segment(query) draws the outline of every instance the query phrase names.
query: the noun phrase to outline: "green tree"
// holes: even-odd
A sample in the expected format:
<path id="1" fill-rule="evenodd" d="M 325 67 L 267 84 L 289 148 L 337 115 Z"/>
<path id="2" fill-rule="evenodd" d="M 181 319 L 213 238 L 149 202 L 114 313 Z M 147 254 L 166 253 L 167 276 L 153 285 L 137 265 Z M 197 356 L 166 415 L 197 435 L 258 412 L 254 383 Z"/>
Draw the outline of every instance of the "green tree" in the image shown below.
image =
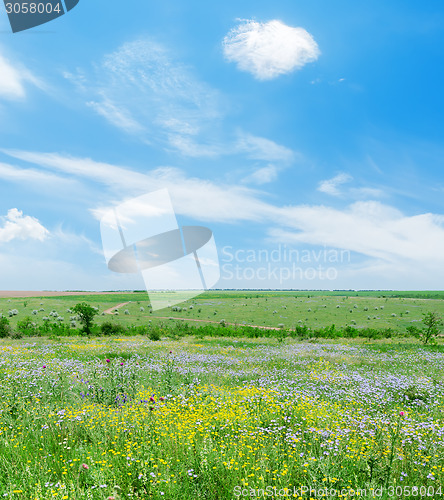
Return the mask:
<path id="1" fill-rule="evenodd" d="M 91 332 L 91 329 L 93 325 L 94 316 L 98 314 L 97 308 L 95 308 L 84 302 L 76 304 L 72 309 L 72 313 L 73 312 L 79 317 L 79 321 L 83 324 L 83 330 L 88 336 Z"/>
<path id="2" fill-rule="evenodd" d="M 436 338 L 439 334 L 443 325 L 443 321 L 439 313 L 435 312 L 428 312 L 422 315 L 424 316 L 422 321 L 425 326 L 421 332 L 421 339 L 424 344 L 427 344 L 430 340 L 430 342 L 434 342 Z"/>

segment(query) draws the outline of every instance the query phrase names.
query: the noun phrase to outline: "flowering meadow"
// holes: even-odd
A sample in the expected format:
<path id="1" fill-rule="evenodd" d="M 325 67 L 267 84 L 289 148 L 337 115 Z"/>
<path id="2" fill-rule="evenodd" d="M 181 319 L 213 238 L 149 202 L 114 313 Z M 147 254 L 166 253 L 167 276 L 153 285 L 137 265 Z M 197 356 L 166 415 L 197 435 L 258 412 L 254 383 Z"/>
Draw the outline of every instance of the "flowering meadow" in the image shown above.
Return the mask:
<path id="1" fill-rule="evenodd" d="M 153 342 L 141 336 L 129 338 L 71 338 L 61 341 L 34 339 L 26 342 L 2 338 L 0 365 L 0 498 L 35 499 L 161 499 L 226 499 L 282 495 L 299 498 L 322 498 L 326 491 L 344 498 L 357 494 L 370 498 L 378 488 L 415 487 L 419 497 L 430 491 L 439 497 L 439 485 L 444 483 L 444 385 L 441 372 L 444 354 L 439 347 L 422 347 L 414 343 L 401 345 L 385 341 L 369 344 L 362 341 L 338 342 L 279 342 L 269 339 L 195 339 L 191 337 Z M 312 493 L 301 491 L 300 487 L 311 487 Z"/>

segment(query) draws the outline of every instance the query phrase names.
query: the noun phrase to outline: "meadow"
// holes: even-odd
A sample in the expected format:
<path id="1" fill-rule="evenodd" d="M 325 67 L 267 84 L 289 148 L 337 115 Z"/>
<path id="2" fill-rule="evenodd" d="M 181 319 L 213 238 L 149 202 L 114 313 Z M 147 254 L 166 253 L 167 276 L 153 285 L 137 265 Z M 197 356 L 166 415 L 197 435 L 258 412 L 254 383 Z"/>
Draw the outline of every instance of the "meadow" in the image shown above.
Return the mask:
<path id="1" fill-rule="evenodd" d="M 425 346 L 400 332 L 408 321 L 420 322 L 422 312 L 443 309 L 439 298 L 406 297 L 298 295 L 245 293 L 230 297 L 215 293 L 195 298 L 180 311 L 168 311 L 168 316 L 189 318 L 179 323 L 195 324 L 192 319 L 220 322 L 221 317 L 239 324 L 255 319 L 255 324 L 276 327 L 276 309 L 295 326 L 309 304 L 316 320 L 345 326 L 342 309 L 352 310 L 358 327 L 367 320 L 364 308 L 377 307 L 381 327 L 392 328 L 396 335 L 378 340 L 268 337 L 238 338 L 195 335 L 196 328 L 181 336 L 168 334 L 176 320 L 163 319 L 162 311 L 150 313 L 145 294 L 84 297 L 100 309 L 95 322 L 162 324 L 160 341 L 149 340 L 149 335 L 80 336 L 74 327 L 71 336 L 0 338 L 0 497 L 22 499 L 158 499 L 313 498 L 441 498 L 444 481 L 444 378 L 442 374 L 444 347 L 440 338 L 437 345 Z M 38 322 L 55 310 L 59 316 L 49 316 L 55 324 L 71 322 L 68 311 L 81 297 L 0 299 L 0 312 L 17 309 L 18 313 L 10 317 L 12 325 L 29 315 Z M 104 310 L 126 302 L 117 315 L 101 315 Z"/>
<path id="2" fill-rule="evenodd" d="M 333 324 L 337 327 L 370 328 L 381 329 L 390 328 L 399 333 L 404 332 L 410 326 L 420 326 L 424 312 L 435 311 L 444 316 L 444 292 L 362 292 L 344 291 L 336 292 L 260 291 L 210 291 L 179 305 L 152 312 L 146 292 L 76 296 L 13 298 L 0 298 L 0 313 L 8 318 L 12 326 L 25 317 L 30 317 L 34 323 L 41 324 L 46 317 L 52 322 L 56 320 L 63 324 L 71 325 L 73 314 L 70 310 L 76 303 L 84 301 L 98 309 L 99 313 L 95 320 L 97 324 L 112 320 L 124 326 L 153 323 L 158 324 L 176 320 L 195 326 L 225 322 L 234 325 L 252 325 L 263 327 L 291 329 L 303 325 L 313 329 L 327 327 Z M 112 316 L 103 312 L 110 309 L 116 312 Z M 126 304 L 118 309 L 112 309 L 119 304 Z M 10 311 L 14 311 L 14 315 L 10 316 Z M 175 293 L 170 293 L 171 299 Z"/>

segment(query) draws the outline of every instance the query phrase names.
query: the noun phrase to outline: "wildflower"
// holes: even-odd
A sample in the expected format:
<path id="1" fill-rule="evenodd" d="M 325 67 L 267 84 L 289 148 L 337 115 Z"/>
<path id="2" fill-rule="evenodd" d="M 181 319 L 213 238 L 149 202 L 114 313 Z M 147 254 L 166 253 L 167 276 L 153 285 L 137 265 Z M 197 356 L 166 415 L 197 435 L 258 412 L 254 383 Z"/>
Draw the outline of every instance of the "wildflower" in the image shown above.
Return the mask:
<path id="1" fill-rule="evenodd" d="M 153 396 L 151 396 L 150 399 L 150 401 L 155 402 L 155 400 Z"/>
<path id="2" fill-rule="evenodd" d="M 110 359 L 106 359 L 106 363 L 110 363 Z"/>
<path id="3" fill-rule="evenodd" d="M 165 401 L 165 399 L 162 395 L 159 399 L 161 400 L 159 401 Z"/>
<path id="4" fill-rule="evenodd" d="M 110 496 L 106 499 L 109 500 L 115 500 L 115 497 L 114 496 Z"/>
<path id="5" fill-rule="evenodd" d="M 83 469 L 88 470 L 89 470 L 89 466 L 87 464 L 83 463 L 81 466 Z"/>
<path id="6" fill-rule="evenodd" d="M 46 365 L 43 365 L 43 369 L 47 368 L 46 367 Z"/>
<path id="7" fill-rule="evenodd" d="M 122 362 L 121 361 L 120 366 L 123 366 L 125 364 Z"/>
<path id="8" fill-rule="evenodd" d="M 405 416 L 405 412 L 404 411 L 400 411 L 399 415 L 402 417 Z"/>

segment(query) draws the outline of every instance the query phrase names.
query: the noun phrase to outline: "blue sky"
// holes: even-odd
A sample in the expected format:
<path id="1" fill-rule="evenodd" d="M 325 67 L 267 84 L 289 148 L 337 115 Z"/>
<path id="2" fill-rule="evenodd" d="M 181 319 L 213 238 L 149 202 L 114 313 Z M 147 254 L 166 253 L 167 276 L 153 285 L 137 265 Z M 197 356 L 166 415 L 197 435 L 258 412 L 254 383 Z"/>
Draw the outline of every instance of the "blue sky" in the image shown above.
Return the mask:
<path id="1" fill-rule="evenodd" d="M 100 235 L 100 219 L 106 209 L 137 196 L 167 187 L 180 225 L 195 224 L 212 228 L 219 254 L 222 275 L 217 288 L 441 289 L 444 277 L 443 145 L 444 9 L 441 2 L 377 1 L 367 5 L 359 2 L 227 1 L 222 2 L 176 1 L 126 3 L 82 0 L 71 12 L 52 22 L 25 32 L 12 34 L 4 8 L 0 9 L 0 289 L 140 289 L 145 286 L 140 276 L 116 274 L 107 268 Z"/>

